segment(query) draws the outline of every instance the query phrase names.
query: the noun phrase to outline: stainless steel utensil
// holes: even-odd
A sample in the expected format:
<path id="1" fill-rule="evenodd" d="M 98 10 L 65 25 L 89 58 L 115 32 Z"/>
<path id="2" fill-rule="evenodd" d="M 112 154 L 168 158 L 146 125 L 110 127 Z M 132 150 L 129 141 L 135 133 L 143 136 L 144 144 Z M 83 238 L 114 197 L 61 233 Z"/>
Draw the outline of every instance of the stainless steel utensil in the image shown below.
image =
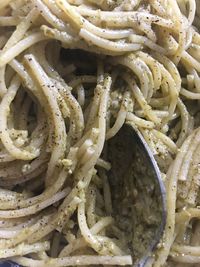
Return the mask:
<path id="1" fill-rule="evenodd" d="M 125 233 L 126 237 L 129 241 L 129 249 L 133 257 L 133 267 L 144 267 L 159 242 L 164 230 L 166 219 L 166 197 L 165 188 L 161 178 L 160 172 L 156 162 L 146 142 L 140 132 L 129 125 L 125 124 L 114 138 L 110 139 L 108 143 L 107 149 L 108 158 L 112 165 L 109 175 L 109 181 L 111 185 L 113 200 L 113 207 L 114 213 L 113 215 L 116 219 L 118 225 Z M 12 263 L 4 262 L 2 266 L 19 266 Z"/>
<path id="2" fill-rule="evenodd" d="M 107 154 L 112 166 L 109 176 L 109 181 L 111 186 L 114 216 L 118 225 L 125 233 L 128 244 L 129 250 L 131 251 L 134 263 L 133 266 L 141 267 L 145 266 L 146 263 L 158 244 L 163 233 L 166 221 L 166 197 L 165 188 L 156 162 L 146 142 L 140 132 L 129 125 L 125 124 L 114 138 L 110 139 L 108 143 L 108 149 Z"/>

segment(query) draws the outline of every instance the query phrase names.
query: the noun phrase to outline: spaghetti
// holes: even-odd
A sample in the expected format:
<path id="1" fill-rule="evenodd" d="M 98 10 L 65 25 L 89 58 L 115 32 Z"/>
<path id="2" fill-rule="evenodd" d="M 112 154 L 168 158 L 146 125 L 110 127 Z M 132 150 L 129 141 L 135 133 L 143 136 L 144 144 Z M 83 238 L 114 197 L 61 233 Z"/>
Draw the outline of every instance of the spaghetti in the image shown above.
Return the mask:
<path id="1" fill-rule="evenodd" d="M 112 191 L 107 173 L 112 166 L 106 159 L 106 141 L 115 136 L 124 123 L 128 123 L 139 129 L 152 151 L 161 171 L 167 194 L 167 223 L 163 237 L 149 262 L 149 266 L 200 266 L 200 245 L 199 241 L 200 229 L 199 193 L 200 179 L 200 105 L 200 4 L 199 0 L 98 0 L 0 0 L 0 202 L 0 258 L 11 260 L 24 266 L 36 267 L 44 266 L 113 265 L 132 265 L 132 257 L 122 230 L 114 220 L 112 206 Z"/>

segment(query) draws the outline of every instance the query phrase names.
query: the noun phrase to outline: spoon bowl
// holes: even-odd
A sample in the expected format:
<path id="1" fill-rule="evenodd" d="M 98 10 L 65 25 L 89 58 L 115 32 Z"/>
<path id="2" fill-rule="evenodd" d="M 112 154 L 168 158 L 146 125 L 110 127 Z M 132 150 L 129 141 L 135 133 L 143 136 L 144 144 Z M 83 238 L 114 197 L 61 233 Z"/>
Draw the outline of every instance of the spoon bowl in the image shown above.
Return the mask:
<path id="1" fill-rule="evenodd" d="M 144 266 L 155 249 L 161 238 L 163 233 L 166 221 L 166 194 L 165 189 L 158 166 L 145 140 L 138 130 L 134 129 L 131 125 L 125 124 L 114 138 L 110 139 L 108 143 L 108 158 L 111 163 L 112 167 L 109 174 L 109 180 L 112 192 L 113 212 L 118 226 L 125 234 L 126 240 L 128 240 L 128 246 L 133 258 L 133 266 L 142 267 Z"/>
<path id="2" fill-rule="evenodd" d="M 144 267 L 148 260 L 151 256 L 162 236 L 166 221 L 166 197 L 165 188 L 156 162 L 146 142 L 138 130 L 127 124 L 125 124 L 114 138 L 110 139 L 107 145 L 107 151 L 108 159 L 112 165 L 109 175 L 109 180 L 112 192 L 113 210 L 113 215 L 115 218 L 118 226 L 125 234 L 129 250 L 132 255 L 134 267 Z M 2 263 L 2 267 L 6 266 L 8 267 L 19 266 L 9 261 Z"/>

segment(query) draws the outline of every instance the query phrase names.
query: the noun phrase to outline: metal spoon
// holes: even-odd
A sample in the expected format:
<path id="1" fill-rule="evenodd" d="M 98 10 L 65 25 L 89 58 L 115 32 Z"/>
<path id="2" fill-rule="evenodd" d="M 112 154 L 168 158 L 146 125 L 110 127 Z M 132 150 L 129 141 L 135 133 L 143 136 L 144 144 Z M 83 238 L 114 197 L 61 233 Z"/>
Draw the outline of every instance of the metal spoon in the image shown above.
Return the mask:
<path id="1" fill-rule="evenodd" d="M 148 260 L 153 253 L 162 236 L 166 221 L 166 194 L 164 185 L 156 162 L 146 142 L 140 132 L 126 123 L 121 129 L 116 136 L 108 141 L 108 158 L 112 165 L 109 175 L 109 180 L 111 187 L 113 206 L 113 216 L 115 217 L 118 227 L 125 232 L 126 239 L 128 239 L 128 246 L 133 258 L 133 267 L 144 267 Z"/>
<path id="2" fill-rule="evenodd" d="M 112 165 L 109 175 L 109 181 L 111 185 L 114 215 L 118 225 L 126 235 L 126 239 L 129 239 L 129 249 L 133 258 L 133 267 L 144 267 L 159 242 L 164 230 L 166 219 L 166 197 L 165 188 L 161 178 L 160 172 L 156 162 L 146 142 L 140 132 L 129 125 L 125 124 L 114 138 L 110 139 L 108 143 L 107 149 L 108 158 Z M 7 266 L 17 266 L 10 262 L 6 262 Z"/>

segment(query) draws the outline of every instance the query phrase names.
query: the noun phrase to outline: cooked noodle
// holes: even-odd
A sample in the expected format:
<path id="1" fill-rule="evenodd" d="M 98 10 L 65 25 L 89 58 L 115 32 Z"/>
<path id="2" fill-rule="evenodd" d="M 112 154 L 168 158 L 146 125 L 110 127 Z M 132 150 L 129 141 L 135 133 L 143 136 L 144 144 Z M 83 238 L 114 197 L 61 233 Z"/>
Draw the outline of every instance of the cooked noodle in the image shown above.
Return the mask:
<path id="1" fill-rule="evenodd" d="M 133 261 L 124 233 L 117 224 L 113 215 L 112 190 L 110 186 L 108 172 L 112 167 L 106 156 L 106 141 L 116 135 L 125 122 L 140 130 L 148 144 L 159 166 L 167 193 L 167 222 L 163 236 L 148 262 L 149 266 L 186 266 L 197 267 L 200 263 L 200 136 L 200 14 L 200 0 L 98 0 L 0 0 L 0 173 L 0 259 L 13 261 L 24 266 L 40 266 L 131 265 Z"/>

